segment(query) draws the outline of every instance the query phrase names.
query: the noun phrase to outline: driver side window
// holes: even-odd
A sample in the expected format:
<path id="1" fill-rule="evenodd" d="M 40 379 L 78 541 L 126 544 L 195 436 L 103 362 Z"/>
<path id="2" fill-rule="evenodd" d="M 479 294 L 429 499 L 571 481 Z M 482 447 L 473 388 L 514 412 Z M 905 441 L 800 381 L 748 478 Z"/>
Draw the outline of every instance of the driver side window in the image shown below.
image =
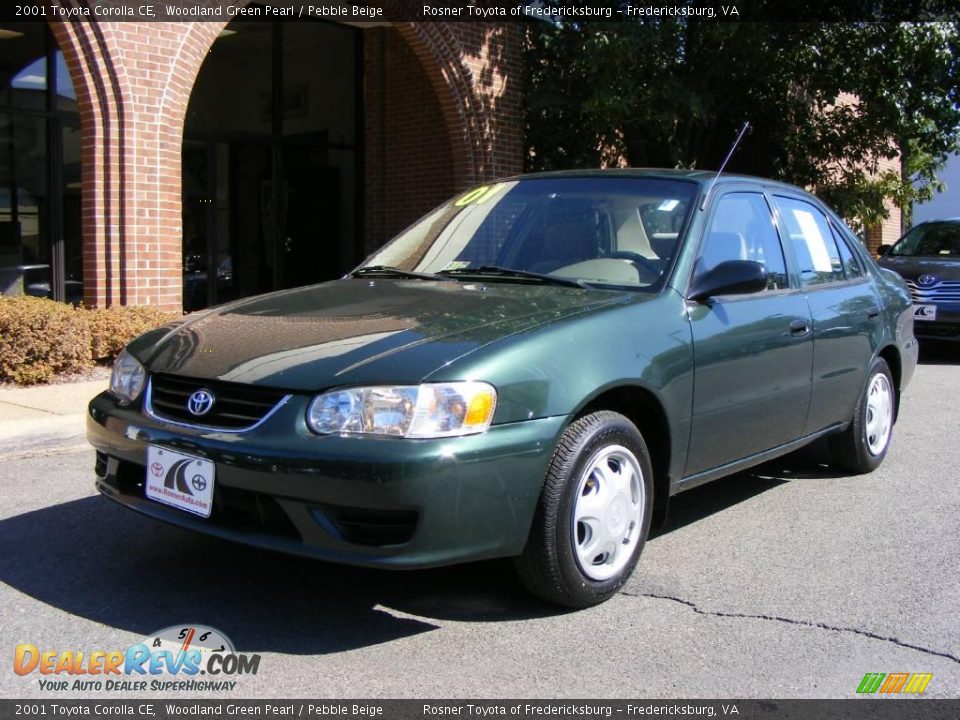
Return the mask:
<path id="1" fill-rule="evenodd" d="M 748 260 L 758 262 L 765 266 L 768 280 L 767 290 L 777 290 L 787 288 L 789 284 L 783 252 L 770 209 L 763 194 L 754 192 L 734 192 L 721 196 L 703 242 L 697 264 L 697 273 L 702 274 L 712 269 L 722 262 L 730 260 Z"/>

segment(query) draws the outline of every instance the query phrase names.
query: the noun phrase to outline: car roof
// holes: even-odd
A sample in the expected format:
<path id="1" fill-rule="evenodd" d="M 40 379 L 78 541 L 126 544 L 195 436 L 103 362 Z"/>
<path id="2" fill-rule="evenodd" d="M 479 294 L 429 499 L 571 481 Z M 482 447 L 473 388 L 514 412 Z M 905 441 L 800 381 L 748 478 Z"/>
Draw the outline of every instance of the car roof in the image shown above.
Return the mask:
<path id="1" fill-rule="evenodd" d="M 612 168 L 608 169 L 580 169 L 532 173 L 505 178 L 508 181 L 550 178 L 628 177 L 683 180 L 692 181 L 702 185 L 708 184 L 716 178 L 719 185 L 742 182 L 747 182 L 777 187 L 795 192 L 810 193 L 797 186 L 770 179 L 747 175 L 721 173 L 718 178 L 717 171 L 693 169 L 630 168 Z"/>

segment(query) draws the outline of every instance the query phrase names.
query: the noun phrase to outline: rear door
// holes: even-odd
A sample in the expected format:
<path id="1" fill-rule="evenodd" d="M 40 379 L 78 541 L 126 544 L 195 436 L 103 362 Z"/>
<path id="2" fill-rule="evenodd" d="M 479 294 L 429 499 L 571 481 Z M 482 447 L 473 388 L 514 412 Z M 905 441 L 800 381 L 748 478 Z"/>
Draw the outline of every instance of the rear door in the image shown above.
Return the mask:
<path id="1" fill-rule="evenodd" d="M 778 194 L 774 196 L 778 222 L 788 250 L 794 256 L 813 321 L 813 372 L 810 411 L 804 434 L 811 434 L 850 419 L 866 378 L 866 373 L 873 354 L 873 335 L 881 316 L 879 302 L 867 280 L 866 274 L 844 237 L 831 223 L 826 214 L 813 203 L 803 198 Z"/>
<path id="2" fill-rule="evenodd" d="M 768 287 L 759 293 L 717 297 L 703 303 L 687 304 L 694 344 L 695 376 L 692 431 L 686 475 L 695 475 L 791 441 L 803 434 L 809 402 L 812 360 L 811 317 L 803 293 L 791 282 L 769 204 L 760 189 L 752 191 L 733 190 L 722 195 L 716 200 L 701 243 L 694 274 L 706 272 L 724 260 L 753 260 L 765 264 L 768 275 Z"/>

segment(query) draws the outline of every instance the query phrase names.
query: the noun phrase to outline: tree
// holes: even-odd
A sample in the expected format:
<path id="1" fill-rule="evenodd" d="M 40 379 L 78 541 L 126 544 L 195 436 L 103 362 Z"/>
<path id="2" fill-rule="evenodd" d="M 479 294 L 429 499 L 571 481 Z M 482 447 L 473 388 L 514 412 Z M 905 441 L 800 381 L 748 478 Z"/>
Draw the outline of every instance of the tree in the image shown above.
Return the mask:
<path id="1" fill-rule="evenodd" d="M 936 174 L 951 153 L 960 149 L 960 23 L 844 23 L 705 22 L 674 20 L 538 24 L 528 27 L 526 40 L 528 170 L 615 165 L 622 159 L 632 166 L 717 169 L 744 120 L 752 125 L 727 170 L 775 178 L 813 189 L 854 224 L 873 224 L 886 217 L 885 198 L 908 207 L 910 202 L 929 198 L 937 188 Z M 905 173 L 881 169 L 881 161 L 899 158 Z"/>

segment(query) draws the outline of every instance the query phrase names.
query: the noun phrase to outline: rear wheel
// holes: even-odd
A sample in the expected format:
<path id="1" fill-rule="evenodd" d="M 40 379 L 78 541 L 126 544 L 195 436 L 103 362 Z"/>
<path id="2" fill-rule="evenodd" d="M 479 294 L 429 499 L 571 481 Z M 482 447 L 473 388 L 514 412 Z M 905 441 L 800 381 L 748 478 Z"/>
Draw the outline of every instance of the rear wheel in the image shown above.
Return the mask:
<path id="1" fill-rule="evenodd" d="M 522 582 L 533 593 L 551 602 L 574 608 L 586 607 L 605 601 L 623 586 L 636 565 L 649 531 L 653 498 L 652 468 L 648 450 L 639 431 L 625 416 L 609 411 L 600 411 L 581 418 L 570 425 L 561 437 L 547 474 L 527 545 L 515 563 Z"/>
<path id="2" fill-rule="evenodd" d="M 891 372 L 885 360 L 877 358 L 871 367 L 866 385 L 848 428 L 841 434 L 831 438 L 831 451 L 835 461 L 844 468 L 858 474 L 871 472 L 881 464 L 889 448 L 896 412 L 896 392 Z"/>

